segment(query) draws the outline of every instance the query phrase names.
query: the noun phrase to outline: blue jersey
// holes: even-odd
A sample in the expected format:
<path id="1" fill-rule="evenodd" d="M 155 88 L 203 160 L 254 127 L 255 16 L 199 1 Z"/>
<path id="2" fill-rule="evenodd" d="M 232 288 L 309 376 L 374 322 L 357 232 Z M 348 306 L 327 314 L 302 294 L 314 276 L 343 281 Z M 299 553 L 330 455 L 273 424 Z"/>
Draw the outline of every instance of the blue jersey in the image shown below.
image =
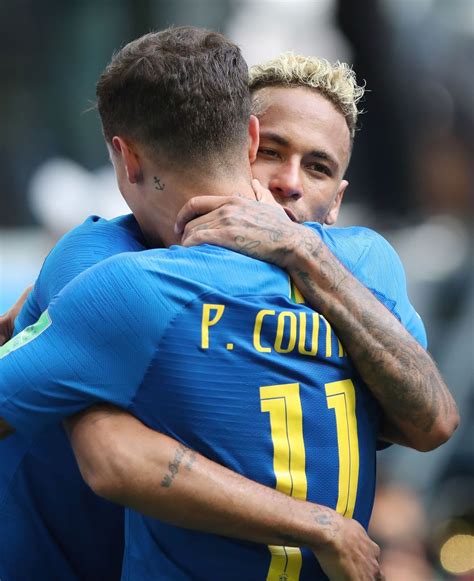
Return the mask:
<path id="1" fill-rule="evenodd" d="M 293 495 L 330 506 L 367 525 L 373 500 L 378 409 L 374 400 L 359 379 L 327 321 L 303 305 L 292 303 L 288 278 L 281 270 L 222 249 L 207 247 L 144 252 L 108 260 L 75 280 L 52 304 L 37 325 L 0 350 L 0 415 L 27 436 L 97 401 L 108 401 L 130 411 L 144 422 L 242 474 Z M 292 578 L 314 578 L 320 573 L 315 559 L 305 551 L 262 547 L 171 527 L 129 511 L 124 579 L 254 579 L 279 578 L 286 573 Z M 423 342 L 423 327 L 406 299 L 405 287 L 394 282 L 399 266 L 387 244 L 368 231 L 359 230 L 358 237 L 341 236 L 341 246 L 346 252 L 346 265 L 357 276 L 376 247 L 380 257 L 391 258 L 379 280 L 373 275 L 378 296 Z"/>
<path id="2" fill-rule="evenodd" d="M 96 496 L 82 480 L 67 437 L 59 423 L 45 430 L 34 439 L 17 434 L 0 443 L 0 579 L 7 581 L 23 581 L 31 579 L 42 581 L 112 580 L 120 578 L 123 552 L 123 509 Z M 62 238 L 47 257 L 37 281 L 15 323 L 15 333 L 36 322 L 51 300 L 70 280 L 92 265 L 119 252 L 140 250 L 144 248 L 140 231 L 132 215 L 108 221 L 93 216 Z"/>

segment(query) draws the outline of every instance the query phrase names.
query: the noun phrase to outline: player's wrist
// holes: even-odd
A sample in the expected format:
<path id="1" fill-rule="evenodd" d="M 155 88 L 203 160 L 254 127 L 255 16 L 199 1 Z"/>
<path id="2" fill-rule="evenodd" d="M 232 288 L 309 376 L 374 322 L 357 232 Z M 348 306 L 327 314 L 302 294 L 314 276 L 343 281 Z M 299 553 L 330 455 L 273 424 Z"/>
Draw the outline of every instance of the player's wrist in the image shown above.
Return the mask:
<path id="1" fill-rule="evenodd" d="M 294 545 L 307 547 L 316 553 L 319 551 L 327 551 L 332 552 L 337 551 L 338 536 L 342 525 L 341 522 L 342 517 L 335 511 L 330 508 L 305 501 L 295 500 L 295 506 L 292 512 L 293 517 L 291 529 L 287 531 L 288 535 L 288 539 L 292 539 Z"/>
<path id="2" fill-rule="evenodd" d="M 290 273 L 295 272 L 305 272 L 314 267 L 314 262 L 321 250 L 321 246 L 325 246 L 318 234 L 305 225 L 291 223 L 291 251 L 287 258 L 287 263 L 285 266 Z"/>
<path id="3" fill-rule="evenodd" d="M 308 235 L 311 236 L 311 231 L 306 227 L 300 224 L 289 222 L 283 233 L 284 234 L 278 244 L 278 260 L 273 261 L 279 266 L 289 272 L 300 270 L 307 263 L 308 257 L 308 240 L 311 244 L 311 239 L 308 239 Z"/>

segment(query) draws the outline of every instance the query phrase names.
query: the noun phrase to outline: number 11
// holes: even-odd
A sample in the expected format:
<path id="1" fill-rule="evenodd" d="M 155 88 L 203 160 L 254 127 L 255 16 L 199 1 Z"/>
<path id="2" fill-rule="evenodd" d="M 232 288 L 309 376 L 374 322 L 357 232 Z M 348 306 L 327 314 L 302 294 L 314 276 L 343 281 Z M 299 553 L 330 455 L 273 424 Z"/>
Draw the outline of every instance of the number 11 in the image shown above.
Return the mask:
<path id="1" fill-rule="evenodd" d="M 260 387 L 261 411 L 269 413 L 272 440 L 274 452 L 273 457 L 273 466 L 276 479 L 276 489 L 294 497 L 305 500 L 307 493 L 306 463 L 303 433 L 303 418 L 299 384 L 295 383 Z M 325 389 L 328 409 L 334 409 L 335 414 L 339 462 L 338 499 L 336 509 L 342 516 L 352 517 L 356 500 L 359 470 L 359 452 L 357 428 L 357 419 L 355 413 L 355 389 L 352 381 L 349 379 L 326 384 Z M 291 547 L 269 546 L 272 556 L 267 581 L 298 581 L 302 563 L 301 549 Z"/>

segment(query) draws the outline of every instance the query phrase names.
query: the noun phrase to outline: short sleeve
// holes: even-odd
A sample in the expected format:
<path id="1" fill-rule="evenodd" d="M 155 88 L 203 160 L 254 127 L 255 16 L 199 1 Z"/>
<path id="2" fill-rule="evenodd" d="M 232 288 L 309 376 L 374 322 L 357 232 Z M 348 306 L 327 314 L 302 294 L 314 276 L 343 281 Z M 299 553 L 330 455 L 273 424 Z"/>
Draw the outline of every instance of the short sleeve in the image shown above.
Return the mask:
<path id="1" fill-rule="evenodd" d="M 140 231 L 133 217 L 127 215 L 108 221 L 96 216 L 90 216 L 80 225 L 63 236 L 49 253 L 44 262 L 33 289 L 16 319 L 14 333 L 16 334 L 26 327 L 35 323 L 54 297 L 72 280 L 87 269 L 104 260 L 119 253 L 144 250 L 144 242 Z"/>
<path id="2" fill-rule="evenodd" d="M 112 403 L 126 409 L 131 403 L 155 352 L 153 335 L 159 316 L 149 317 L 150 306 L 153 302 L 149 295 L 147 283 L 139 284 L 140 273 L 130 266 L 126 256 L 107 260 L 78 277 L 61 292 L 36 324 L 26 329 L 0 348 L 0 415 L 19 432 L 29 436 L 47 425 L 100 401 Z"/>
<path id="3" fill-rule="evenodd" d="M 405 273 L 401 261 L 393 247 L 378 233 L 368 228 L 360 227 L 338 228 L 325 228 L 320 224 L 308 222 L 307 226 L 316 231 L 321 238 L 333 253 L 349 271 L 356 278 L 399 320 L 407 330 L 425 349 L 427 345 L 426 333 L 423 322 L 408 299 Z"/>
<path id="4" fill-rule="evenodd" d="M 380 234 L 368 229 L 364 229 L 372 242 L 361 256 L 354 269 L 354 274 L 399 320 L 411 335 L 425 348 L 427 347 L 427 338 L 424 325 L 420 317 L 411 303 L 408 296 L 405 271 L 398 255 L 392 246 Z"/>

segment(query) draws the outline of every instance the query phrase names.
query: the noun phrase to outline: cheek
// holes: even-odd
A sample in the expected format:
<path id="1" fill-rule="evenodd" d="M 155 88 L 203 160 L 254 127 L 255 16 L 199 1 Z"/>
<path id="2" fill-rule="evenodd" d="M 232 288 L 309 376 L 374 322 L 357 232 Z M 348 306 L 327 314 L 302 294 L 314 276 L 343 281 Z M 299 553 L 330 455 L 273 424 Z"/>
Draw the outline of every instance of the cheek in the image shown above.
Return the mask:
<path id="1" fill-rule="evenodd" d="M 304 195 L 300 201 L 300 205 L 307 221 L 316 221 L 323 222 L 331 206 L 332 200 L 333 199 L 331 193 L 324 191 L 324 188 L 313 187 L 304 187 Z"/>
<path id="2" fill-rule="evenodd" d="M 252 177 L 258 179 L 262 186 L 263 187 L 268 189 L 271 177 L 271 174 L 269 166 L 257 158 L 255 162 L 251 165 Z"/>

